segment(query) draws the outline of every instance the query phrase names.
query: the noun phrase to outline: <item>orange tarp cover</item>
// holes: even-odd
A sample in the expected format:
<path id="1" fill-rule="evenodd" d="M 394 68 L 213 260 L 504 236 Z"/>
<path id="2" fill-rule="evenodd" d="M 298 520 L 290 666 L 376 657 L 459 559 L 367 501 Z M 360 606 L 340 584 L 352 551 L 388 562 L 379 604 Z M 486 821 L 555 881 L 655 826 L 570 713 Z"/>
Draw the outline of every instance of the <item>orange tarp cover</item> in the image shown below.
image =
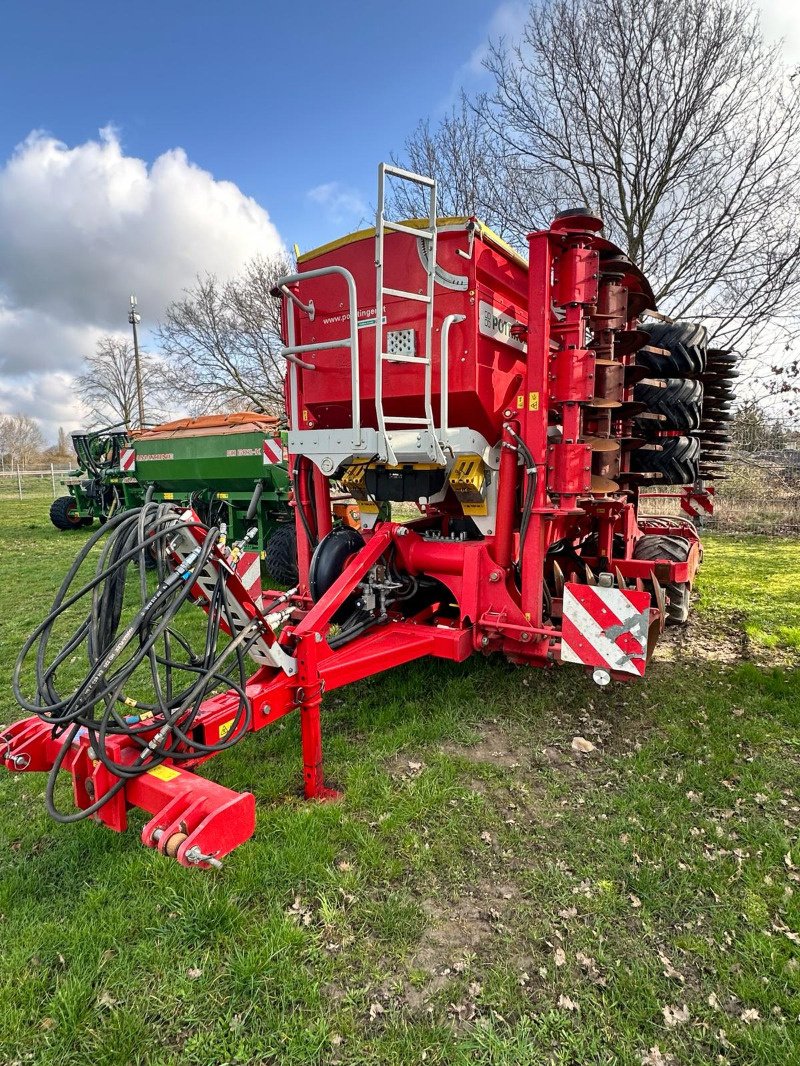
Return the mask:
<path id="1" fill-rule="evenodd" d="M 258 432 L 266 434 L 273 434 L 278 430 L 279 422 L 278 418 L 264 413 L 254 412 L 237 412 L 228 414 L 214 414 L 191 418 L 180 419 L 158 425 L 149 429 L 131 431 L 130 436 L 135 439 L 163 439 L 179 436 L 191 436 L 220 435 L 247 432 Z"/>

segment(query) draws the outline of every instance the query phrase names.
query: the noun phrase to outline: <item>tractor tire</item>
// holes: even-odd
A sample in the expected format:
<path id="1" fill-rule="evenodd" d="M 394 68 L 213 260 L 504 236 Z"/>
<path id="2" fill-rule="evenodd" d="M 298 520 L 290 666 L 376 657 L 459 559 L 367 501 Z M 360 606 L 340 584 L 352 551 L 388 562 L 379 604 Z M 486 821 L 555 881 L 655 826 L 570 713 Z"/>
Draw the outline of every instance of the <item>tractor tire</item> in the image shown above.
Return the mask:
<path id="1" fill-rule="evenodd" d="M 678 378 L 668 378 L 663 385 L 650 383 L 645 380 L 634 387 L 634 401 L 646 404 L 649 412 L 663 415 L 665 420 L 657 423 L 658 428 L 691 431 L 698 429 L 701 421 L 703 400 L 703 386 L 700 381 Z"/>
<path id="2" fill-rule="evenodd" d="M 63 531 L 79 528 L 85 523 L 78 513 L 76 503 L 72 496 L 67 495 L 55 499 L 51 505 L 49 513 L 50 520 L 56 528 Z"/>
<path id="3" fill-rule="evenodd" d="M 641 350 L 637 355 L 636 364 L 650 369 L 655 373 L 674 376 L 682 376 L 702 373 L 706 370 L 708 337 L 706 327 L 692 322 L 678 321 L 673 323 L 657 322 L 643 323 L 639 328 L 649 333 L 649 345 L 668 350 L 669 354 L 664 356 Z"/>
<path id="4" fill-rule="evenodd" d="M 298 581 L 297 544 L 295 525 L 285 524 L 279 526 L 268 539 L 265 551 L 265 560 L 267 569 L 272 578 L 281 585 L 288 587 L 294 587 Z"/>
<path id="5" fill-rule="evenodd" d="M 662 475 L 666 484 L 674 485 L 693 484 L 698 478 L 698 464 L 701 444 L 697 438 L 688 436 L 656 438 L 654 439 L 663 449 L 658 452 L 640 448 L 632 453 L 632 468 L 635 472 L 658 473 Z"/>
<path id="6" fill-rule="evenodd" d="M 674 562 L 684 562 L 688 557 L 691 546 L 687 539 L 679 536 L 666 534 L 645 534 L 637 542 L 634 549 L 633 558 L 647 561 L 666 560 Z M 688 582 L 674 582 L 666 585 L 664 589 L 666 597 L 665 621 L 667 625 L 682 625 L 688 621 L 691 587 Z"/>
<path id="7" fill-rule="evenodd" d="M 317 603 L 338 579 L 350 558 L 364 547 L 365 541 L 360 532 L 348 526 L 334 527 L 319 543 L 313 553 L 309 570 L 309 589 L 313 603 Z M 354 592 L 346 599 L 332 616 L 332 621 L 340 624 L 356 611 L 360 593 Z"/>

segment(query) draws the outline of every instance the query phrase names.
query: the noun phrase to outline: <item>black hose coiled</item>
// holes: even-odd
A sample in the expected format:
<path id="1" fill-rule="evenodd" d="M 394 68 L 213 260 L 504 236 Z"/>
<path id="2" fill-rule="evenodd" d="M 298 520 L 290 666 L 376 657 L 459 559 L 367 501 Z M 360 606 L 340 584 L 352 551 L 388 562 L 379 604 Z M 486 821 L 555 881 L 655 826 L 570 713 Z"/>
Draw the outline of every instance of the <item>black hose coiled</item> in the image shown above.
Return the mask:
<path id="1" fill-rule="evenodd" d="M 201 758 L 231 747 L 249 728 L 252 710 L 246 694 L 247 652 L 261 635 L 256 623 L 237 629 L 231 610 L 225 569 L 220 566 L 210 591 L 202 650 L 195 652 L 186 633 L 176 626 L 176 617 L 189 597 L 196 578 L 206 567 L 220 533 L 218 526 L 206 527 L 174 505 L 152 503 L 148 495 L 143 506 L 115 515 L 86 541 L 68 571 L 46 618 L 37 626 L 20 651 L 12 677 L 13 692 L 20 705 L 48 724 L 62 743 L 46 786 L 46 806 L 51 816 L 61 822 L 73 822 L 92 815 L 122 789 L 127 781 L 170 759 L 177 762 Z M 85 736 L 95 757 L 119 780 L 88 807 L 66 815 L 57 809 L 54 797 L 57 775 L 75 739 Z M 238 703 L 225 738 L 214 744 L 203 743 L 193 731 L 201 704 L 219 688 L 238 694 Z M 165 546 L 172 537 L 189 528 L 200 533 L 197 551 L 177 570 L 167 567 Z M 121 762 L 113 757 L 109 740 L 123 735 L 139 750 L 132 762 Z M 75 589 L 76 579 L 89 559 L 96 560 L 93 576 Z M 23 692 L 23 676 L 29 682 L 31 655 L 36 696 L 29 698 Z M 71 628 L 54 654 L 51 649 L 58 639 L 53 631 Z M 191 634 L 197 632 L 197 613 L 189 612 Z M 81 616 L 79 604 L 89 597 L 88 611 Z M 156 570 L 146 569 L 155 557 Z"/>

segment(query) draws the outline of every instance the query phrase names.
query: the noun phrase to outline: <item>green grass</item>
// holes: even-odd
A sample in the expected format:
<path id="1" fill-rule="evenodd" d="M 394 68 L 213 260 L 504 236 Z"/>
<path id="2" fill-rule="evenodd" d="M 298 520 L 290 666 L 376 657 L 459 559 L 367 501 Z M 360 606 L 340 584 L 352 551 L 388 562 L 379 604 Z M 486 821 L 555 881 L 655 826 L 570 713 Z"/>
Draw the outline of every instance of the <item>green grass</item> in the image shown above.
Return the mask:
<path id="1" fill-rule="evenodd" d="M 741 618 L 745 632 L 757 644 L 769 647 L 783 647 L 800 650 L 800 593 L 798 583 L 800 572 L 800 550 L 797 539 L 738 535 L 707 538 L 706 562 L 702 574 L 702 607 L 713 617 L 724 618 L 733 614 Z"/>
<path id="2" fill-rule="evenodd" d="M 42 776 L 0 775 L 0 1062 L 72 1063 L 509 1064 L 641 1063 L 655 1046 L 669 1063 L 787 1064 L 800 1061 L 799 867 L 798 824 L 800 672 L 764 665 L 775 645 L 784 657 L 798 647 L 800 542 L 708 537 L 698 605 L 703 630 L 745 626 L 753 660 L 731 664 L 654 662 L 644 683 L 598 689 L 574 670 L 524 671 L 492 658 L 455 665 L 424 661 L 325 697 L 326 770 L 344 789 L 343 801 L 320 806 L 299 801 L 299 723 L 290 717 L 207 765 L 202 772 L 259 798 L 257 834 L 214 875 L 187 870 L 141 847 L 134 831 L 119 836 L 93 824 L 57 828 L 42 811 Z M 0 590 L 0 721 L 17 717 L 7 680 L 19 643 L 40 618 L 83 533 L 59 535 L 49 526 L 46 499 L 1 505 L 4 552 Z M 586 758 L 571 754 L 574 735 L 590 738 L 599 750 Z M 677 1009 L 678 1024 L 668 1025 L 663 1008 Z"/>

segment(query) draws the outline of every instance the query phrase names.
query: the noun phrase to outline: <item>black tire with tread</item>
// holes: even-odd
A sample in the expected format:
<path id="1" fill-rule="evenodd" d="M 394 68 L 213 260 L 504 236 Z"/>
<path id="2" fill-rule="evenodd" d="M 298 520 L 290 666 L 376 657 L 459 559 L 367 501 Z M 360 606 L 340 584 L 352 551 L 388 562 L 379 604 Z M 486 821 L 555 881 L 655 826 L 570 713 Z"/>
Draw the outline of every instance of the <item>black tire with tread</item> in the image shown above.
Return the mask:
<path id="1" fill-rule="evenodd" d="M 670 322 L 645 322 L 638 327 L 649 334 L 649 345 L 668 350 L 669 354 L 664 356 L 645 351 L 638 352 L 636 361 L 637 365 L 647 367 L 657 373 L 680 376 L 705 372 L 707 360 L 708 337 L 706 328 L 698 323 L 684 321 Z"/>
<path id="2" fill-rule="evenodd" d="M 662 385 L 643 381 L 634 387 L 634 401 L 646 404 L 649 412 L 663 415 L 666 419 L 658 423 L 659 429 L 671 429 L 688 431 L 697 430 L 701 421 L 704 390 L 701 381 L 680 378 L 668 378 Z"/>
<path id="3" fill-rule="evenodd" d="M 85 523 L 78 514 L 75 500 L 72 496 L 67 495 L 55 499 L 51 505 L 49 513 L 50 520 L 57 529 L 64 531 L 79 528 Z"/>
<path id="4" fill-rule="evenodd" d="M 698 479 L 698 465 L 700 450 L 700 441 L 695 437 L 687 436 L 665 437 L 656 439 L 662 450 L 654 451 L 644 448 L 638 449 L 632 453 L 632 468 L 635 472 L 658 473 L 663 475 L 665 483 L 673 485 L 691 484 Z"/>
<path id="5" fill-rule="evenodd" d="M 266 567 L 270 575 L 277 583 L 289 587 L 296 586 L 298 579 L 297 548 L 296 531 L 294 525 L 285 524 L 278 526 L 268 540 L 265 549 L 265 557 Z"/>
<path id="6" fill-rule="evenodd" d="M 674 534 L 644 534 L 636 543 L 633 554 L 634 559 L 651 561 L 662 560 L 673 562 L 685 562 L 691 549 L 690 540 Z M 688 582 L 676 582 L 665 585 L 666 602 L 665 619 L 667 625 L 685 624 L 688 619 L 690 595 L 690 586 Z"/>

